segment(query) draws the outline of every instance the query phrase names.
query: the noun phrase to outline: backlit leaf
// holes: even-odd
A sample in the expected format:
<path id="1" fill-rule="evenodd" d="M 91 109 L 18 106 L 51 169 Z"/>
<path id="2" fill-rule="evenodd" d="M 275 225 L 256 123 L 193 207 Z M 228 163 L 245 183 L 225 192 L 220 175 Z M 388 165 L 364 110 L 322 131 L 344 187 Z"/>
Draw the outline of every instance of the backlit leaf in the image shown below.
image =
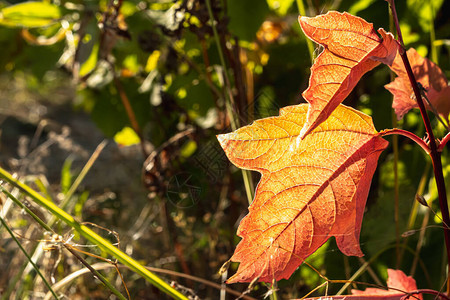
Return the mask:
<path id="1" fill-rule="evenodd" d="M 49 3 L 43 2 L 26 2 L 3 8 L 0 12 L 0 25 L 3 25 L 13 27 L 25 27 L 29 28 L 34 27 L 40 27 L 49 25 L 57 21 L 61 16 L 61 11 L 59 7 L 55 5 Z"/>
<path id="2" fill-rule="evenodd" d="M 416 281 L 410 276 L 406 276 L 401 270 L 388 269 L 388 276 L 387 285 L 389 289 L 387 290 L 375 288 L 368 288 L 364 291 L 356 290 L 352 290 L 352 294 L 359 296 L 358 299 L 386 299 L 388 298 L 394 300 L 394 299 L 399 300 L 403 298 L 407 292 L 417 291 Z M 421 294 L 415 295 L 416 299 L 421 299 L 423 298 Z M 349 297 L 352 298 L 352 296 Z"/>
<path id="3" fill-rule="evenodd" d="M 428 32 L 432 29 L 431 25 L 435 20 L 437 12 L 439 11 L 444 2 L 443 0 L 423 1 L 425 0 L 410 0 L 406 1 L 408 13 L 412 14 L 413 18 L 418 22 L 423 31 Z"/>
<path id="4" fill-rule="evenodd" d="M 288 11 L 293 4 L 294 2 L 294 0 L 281 0 L 283 1 L 277 0 L 268 0 L 266 1 L 270 8 L 271 9 L 281 16 L 285 16 L 288 12 Z"/>
<path id="5" fill-rule="evenodd" d="M 249 209 L 249 213 L 241 222 L 237 233 L 242 239 L 230 260 L 240 262 L 238 271 L 228 282 L 249 282 L 256 278 L 262 281 L 269 282 L 289 277 L 298 266 L 332 236 L 336 237 L 338 247 L 346 255 L 363 256 L 358 243 L 363 213 L 368 192 L 379 154 L 386 148 L 388 143 L 379 136 L 369 116 L 343 105 L 338 106 L 328 119 L 317 127 L 305 139 L 300 139 L 300 132 L 306 120 L 308 105 L 303 104 L 280 109 L 280 116 L 258 120 L 231 133 L 217 136 L 230 161 L 238 167 L 260 172 L 262 176 L 257 188 L 255 198 Z"/>
<path id="6" fill-rule="evenodd" d="M 437 113 L 447 120 L 450 112 L 450 88 L 446 76 L 440 68 L 428 59 L 420 56 L 414 48 L 410 48 L 407 52 L 407 57 L 410 62 L 412 70 L 416 80 L 422 85 L 425 94 Z M 398 53 L 391 68 L 398 76 L 394 81 L 384 86 L 394 95 L 392 106 L 399 120 L 412 108 L 418 108 L 414 93 L 405 69 L 401 56 Z M 432 108 L 428 105 L 427 101 L 423 101 L 427 108 L 432 111 Z"/>
<path id="7" fill-rule="evenodd" d="M 118 145 L 123 146 L 128 146 L 140 143 L 140 139 L 139 137 L 133 129 L 127 126 L 120 131 L 118 132 L 114 135 L 114 140 Z"/>
<path id="8" fill-rule="evenodd" d="M 301 94 L 310 104 L 307 120 L 301 133 L 301 137 L 304 137 L 329 116 L 332 112 L 349 94 L 363 75 L 375 67 L 381 62 L 391 65 L 397 51 L 398 45 L 391 34 L 379 28 L 380 38 L 371 24 L 358 17 L 353 16 L 347 13 L 342 13 L 331 11 L 325 15 L 321 15 L 313 18 L 305 17 L 299 17 L 299 22 L 304 32 L 309 38 L 323 46 L 324 50 L 317 58 L 311 68 L 311 73 L 308 89 Z"/>
<path id="9" fill-rule="evenodd" d="M 350 14 L 355 15 L 359 12 L 363 10 L 368 8 L 369 6 L 375 2 L 375 0 L 357 0 L 359 1 L 354 1 L 348 11 Z"/>
<path id="10" fill-rule="evenodd" d="M 416 282 L 411 276 L 407 276 L 400 270 L 388 269 L 388 277 L 387 284 L 388 290 L 377 288 L 366 288 L 365 291 L 356 290 L 352 289 L 352 295 L 332 296 L 327 297 L 327 299 L 332 300 L 348 299 L 351 300 L 399 300 L 404 299 L 408 292 L 412 292 L 417 290 Z M 424 298 L 419 294 L 409 298 L 419 299 L 420 300 Z M 317 299 L 319 298 L 306 298 L 308 300 Z"/>

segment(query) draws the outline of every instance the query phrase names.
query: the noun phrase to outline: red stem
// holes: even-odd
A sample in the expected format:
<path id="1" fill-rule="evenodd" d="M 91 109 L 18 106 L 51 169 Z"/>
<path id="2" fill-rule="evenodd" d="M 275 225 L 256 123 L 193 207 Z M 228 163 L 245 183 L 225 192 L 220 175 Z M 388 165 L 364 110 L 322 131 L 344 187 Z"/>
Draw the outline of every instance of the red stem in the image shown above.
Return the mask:
<path id="1" fill-rule="evenodd" d="M 440 141 L 437 151 L 438 149 L 438 152 L 442 152 L 445 146 L 450 139 L 450 132 Z"/>
<path id="2" fill-rule="evenodd" d="M 395 135 L 393 134 L 402 135 L 406 137 L 407 137 L 416 143 L 428 154 L 430 154 L 430 149 L 423 139 L 419 138 L 418 136 L 411 132 L 404 130 L 396 128 L 392 129 L 387 129 L 380 132 L 380 136 Z"/>
<path id="3" fill-rule="evenodd" d="M 449 224 L 450 220 L 447 200 L 446 189 L 442 168 L 441 154 L 438 149 L 432 128 L 421 96 L 420 91 L 411 68 L 409 61 L 404 48 L 402 40 L 400 39 L 401 44 L 399 51 L 415 95 L 428 136 L 429 137 L 430 155 L 432 161 L 434 174 L 438 192 L 439 202 L 444 224 Z M 450 231 L 448 228 L 444 228 L 444 234 L 447 251 L 447 262 L 450 263 Z M 396 28 L 399 38 L 401 38 L 401 32 L 395 8 L 395 0 L 390 0 L 391 8 L 394 17 Z M 447 278 L 447 293 L 450 293 L 450 277 Z"/>
<path id="4" fill-rule="evenodd" d="M 401 298 L 403 299 L 407 299 L 412 296 L 416 294 L 427 294 L 434 295 L 441 298 L 442 299 L 450 300 L 450 298 L 445 294 L 444 293 L 429 289 L 418 289 L 418 290 L 410 292 Z"/>

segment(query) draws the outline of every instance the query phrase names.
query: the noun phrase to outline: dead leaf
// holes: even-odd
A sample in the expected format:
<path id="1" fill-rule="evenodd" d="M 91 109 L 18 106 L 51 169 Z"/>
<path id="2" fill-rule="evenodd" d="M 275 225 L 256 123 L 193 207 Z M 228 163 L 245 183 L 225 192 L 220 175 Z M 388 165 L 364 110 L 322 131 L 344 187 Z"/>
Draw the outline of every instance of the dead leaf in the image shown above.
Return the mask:
<path id="1" fill-rule="evenodd" d="M 358 243 L 364 208 L 371 181 L 379 155 L 387 146 L 388 142 L 382 139 L 374 128 L 371 117 L 343 105 L 338 106 L 329 118 L 303 139 L 300 138 L 300 132 L 306 120 L 308 104 L 301 104 L 280 109 L 280 116 L 258 120 L 231 133 L 219 135 L 218 139 L 230 161 L 240 168 L 258 171 L 262 176 L 257 188 L 255 198 L 249 209 L 249 213 L 241 222 L 237 233 L 242 239 L 230 260 L 240 262 L 239 271 L 226 282 L 249 282 L 258 277 L 260 281 L 269 282 L 289 277 L 298 266 L 332 236 L 336 237 L 338 247 L 346 255 L 363 256 Z"/>
<path id="2" fill-rule="evenodd" d="M 442 70 L 435 64 L 426 58 L 421 57 L 414 48 L 410 48 L 406 53 L 416 80 L 420 83 L 425 90 L 425 94 L 432 105 L 440 116 L 447 120 L 450 112 L 450 88 L 446 77 Z M 392 106 L 399 120 L 412 108 L 419 108 L 415 96 L 404 66 L 401 56 L 397 54 L 391 68 L 398 76 L 394 81 L 384 86 L 394 95 L 393 104 Z M 433 111 L 426 101 L 424 101 L 427 109 Z"/>
<path id="3" fill-rule="evenodd" d="M 317 58 L 312 66 L 308 89 L 301 94 L 310 105 L 307 120 L 301 132 L 301 138 L 303 138 L 328 117 L 332 112 L 349 94 L 364 74 L 374 68 L 381 62 L 390 65 L 396 55 L 398 44 L 391 33 L 386 33 L 383 29 L 379 29 L 380 37 L 373 28 L 372 24 L 367 22 L 363 19 L 346 13 L 331 11 L 324 15 L 317 16 L 313 18 L 299 17 L 299 22 L 306 36 L 323 46 L 324 50 Z"/>

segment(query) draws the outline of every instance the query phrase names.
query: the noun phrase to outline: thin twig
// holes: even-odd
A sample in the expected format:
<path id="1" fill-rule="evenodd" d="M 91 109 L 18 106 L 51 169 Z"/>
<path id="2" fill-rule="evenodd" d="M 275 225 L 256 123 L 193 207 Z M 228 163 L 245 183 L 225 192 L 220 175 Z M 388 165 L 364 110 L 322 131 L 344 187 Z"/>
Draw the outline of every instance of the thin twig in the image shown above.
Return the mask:
<path id="1" fill-rule="evenodd" d="M 103 284 L 109 288 L 111 287 L 111 285 L 104 276 L 103 276 L 95 269 L 74 250 L 70 245 L 65 243 L 66 242 L 62 242 L 62 245 L 74 256 L 93 274 L 96 278 L 100 280 Z M 115 289 L 110 289 L 119 299 L 126 300 L 126 298 L 119 292 Z M 126 288 L 127 292 L 129 291 Z"/>
<path id="2" fill-rule="evenodd" d="M 417 243 L 413 261 L 410 272 L 410 276 L 414 276 L 418 261 L 419 261 L 419 257 L 420 251 L 423 245 L 427 226 L 428 225 L 430 213 L 428 212 L 427 212 L 424 217 L 422 221 L 421 229 L 419 234 L 419 238 Z"/>
<path id="3" fill-rule="evenodd" d="M 152 267 L 145 267 L 149 270 L 156 273 L 165 274 L 182 278 L 184 278 L 204 284 L 219 290 L 223 288 L 220 284 L 198 277 L 174 271 Z M 60 289 L 74 280 L 78 277 L 89 272 L 88 268 L 83 268 L 67 276 L 51 287 L 56 291 Z M 110 263 L 102 262 L 104 263 L 96 263 L 91 265 L 91 267 L 97 270 L 101 270 L 106 269 L 113 267 Z M 227 292 L 236 296 L 241 296 L 241 293 L 232 289 L 225 287 Z M 242 299 L 257 300 L 250 296 L 245 295 Z M 119 264 L 117 266 L 120 268 L 128 267 L 123 265 Z"/>

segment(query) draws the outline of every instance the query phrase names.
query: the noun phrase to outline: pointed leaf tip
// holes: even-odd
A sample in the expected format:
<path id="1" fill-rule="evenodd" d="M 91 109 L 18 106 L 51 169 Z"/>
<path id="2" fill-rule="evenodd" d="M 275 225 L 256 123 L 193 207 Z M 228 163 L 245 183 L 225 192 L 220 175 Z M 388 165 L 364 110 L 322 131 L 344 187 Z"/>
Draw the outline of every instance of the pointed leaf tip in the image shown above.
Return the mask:
<path id="1" fill-rule="evenodd" d="M 226 139 L 226 134 L 218 134 L 220 135 L 216 135 L 217 140 L 218 140 L 222 147 L 224 147 L 224 146 Z"/>
<path id="2" fill-rule="evenodd" d="M 307 119 L 301 134 L 302 139 L 321 123 L 326 120 L 335 108 L 345 99 L 365 73 L 377 66 L 380 62 L 391 64 L 398 47 L 392 35 L 380 29 L 381 39 L 373 28 L 372 24 L 363 19 L 349 14 L 331 11 L 326 14 L 317 16 L 313 18 L 299 17 L 299 24 L 307 37 L 324 46 L 324 50 L 317 58 L 311 68 L 311 75 L 309 81 L 309 88 L 302 93 L 305 100 L 310 104 Z"/>

